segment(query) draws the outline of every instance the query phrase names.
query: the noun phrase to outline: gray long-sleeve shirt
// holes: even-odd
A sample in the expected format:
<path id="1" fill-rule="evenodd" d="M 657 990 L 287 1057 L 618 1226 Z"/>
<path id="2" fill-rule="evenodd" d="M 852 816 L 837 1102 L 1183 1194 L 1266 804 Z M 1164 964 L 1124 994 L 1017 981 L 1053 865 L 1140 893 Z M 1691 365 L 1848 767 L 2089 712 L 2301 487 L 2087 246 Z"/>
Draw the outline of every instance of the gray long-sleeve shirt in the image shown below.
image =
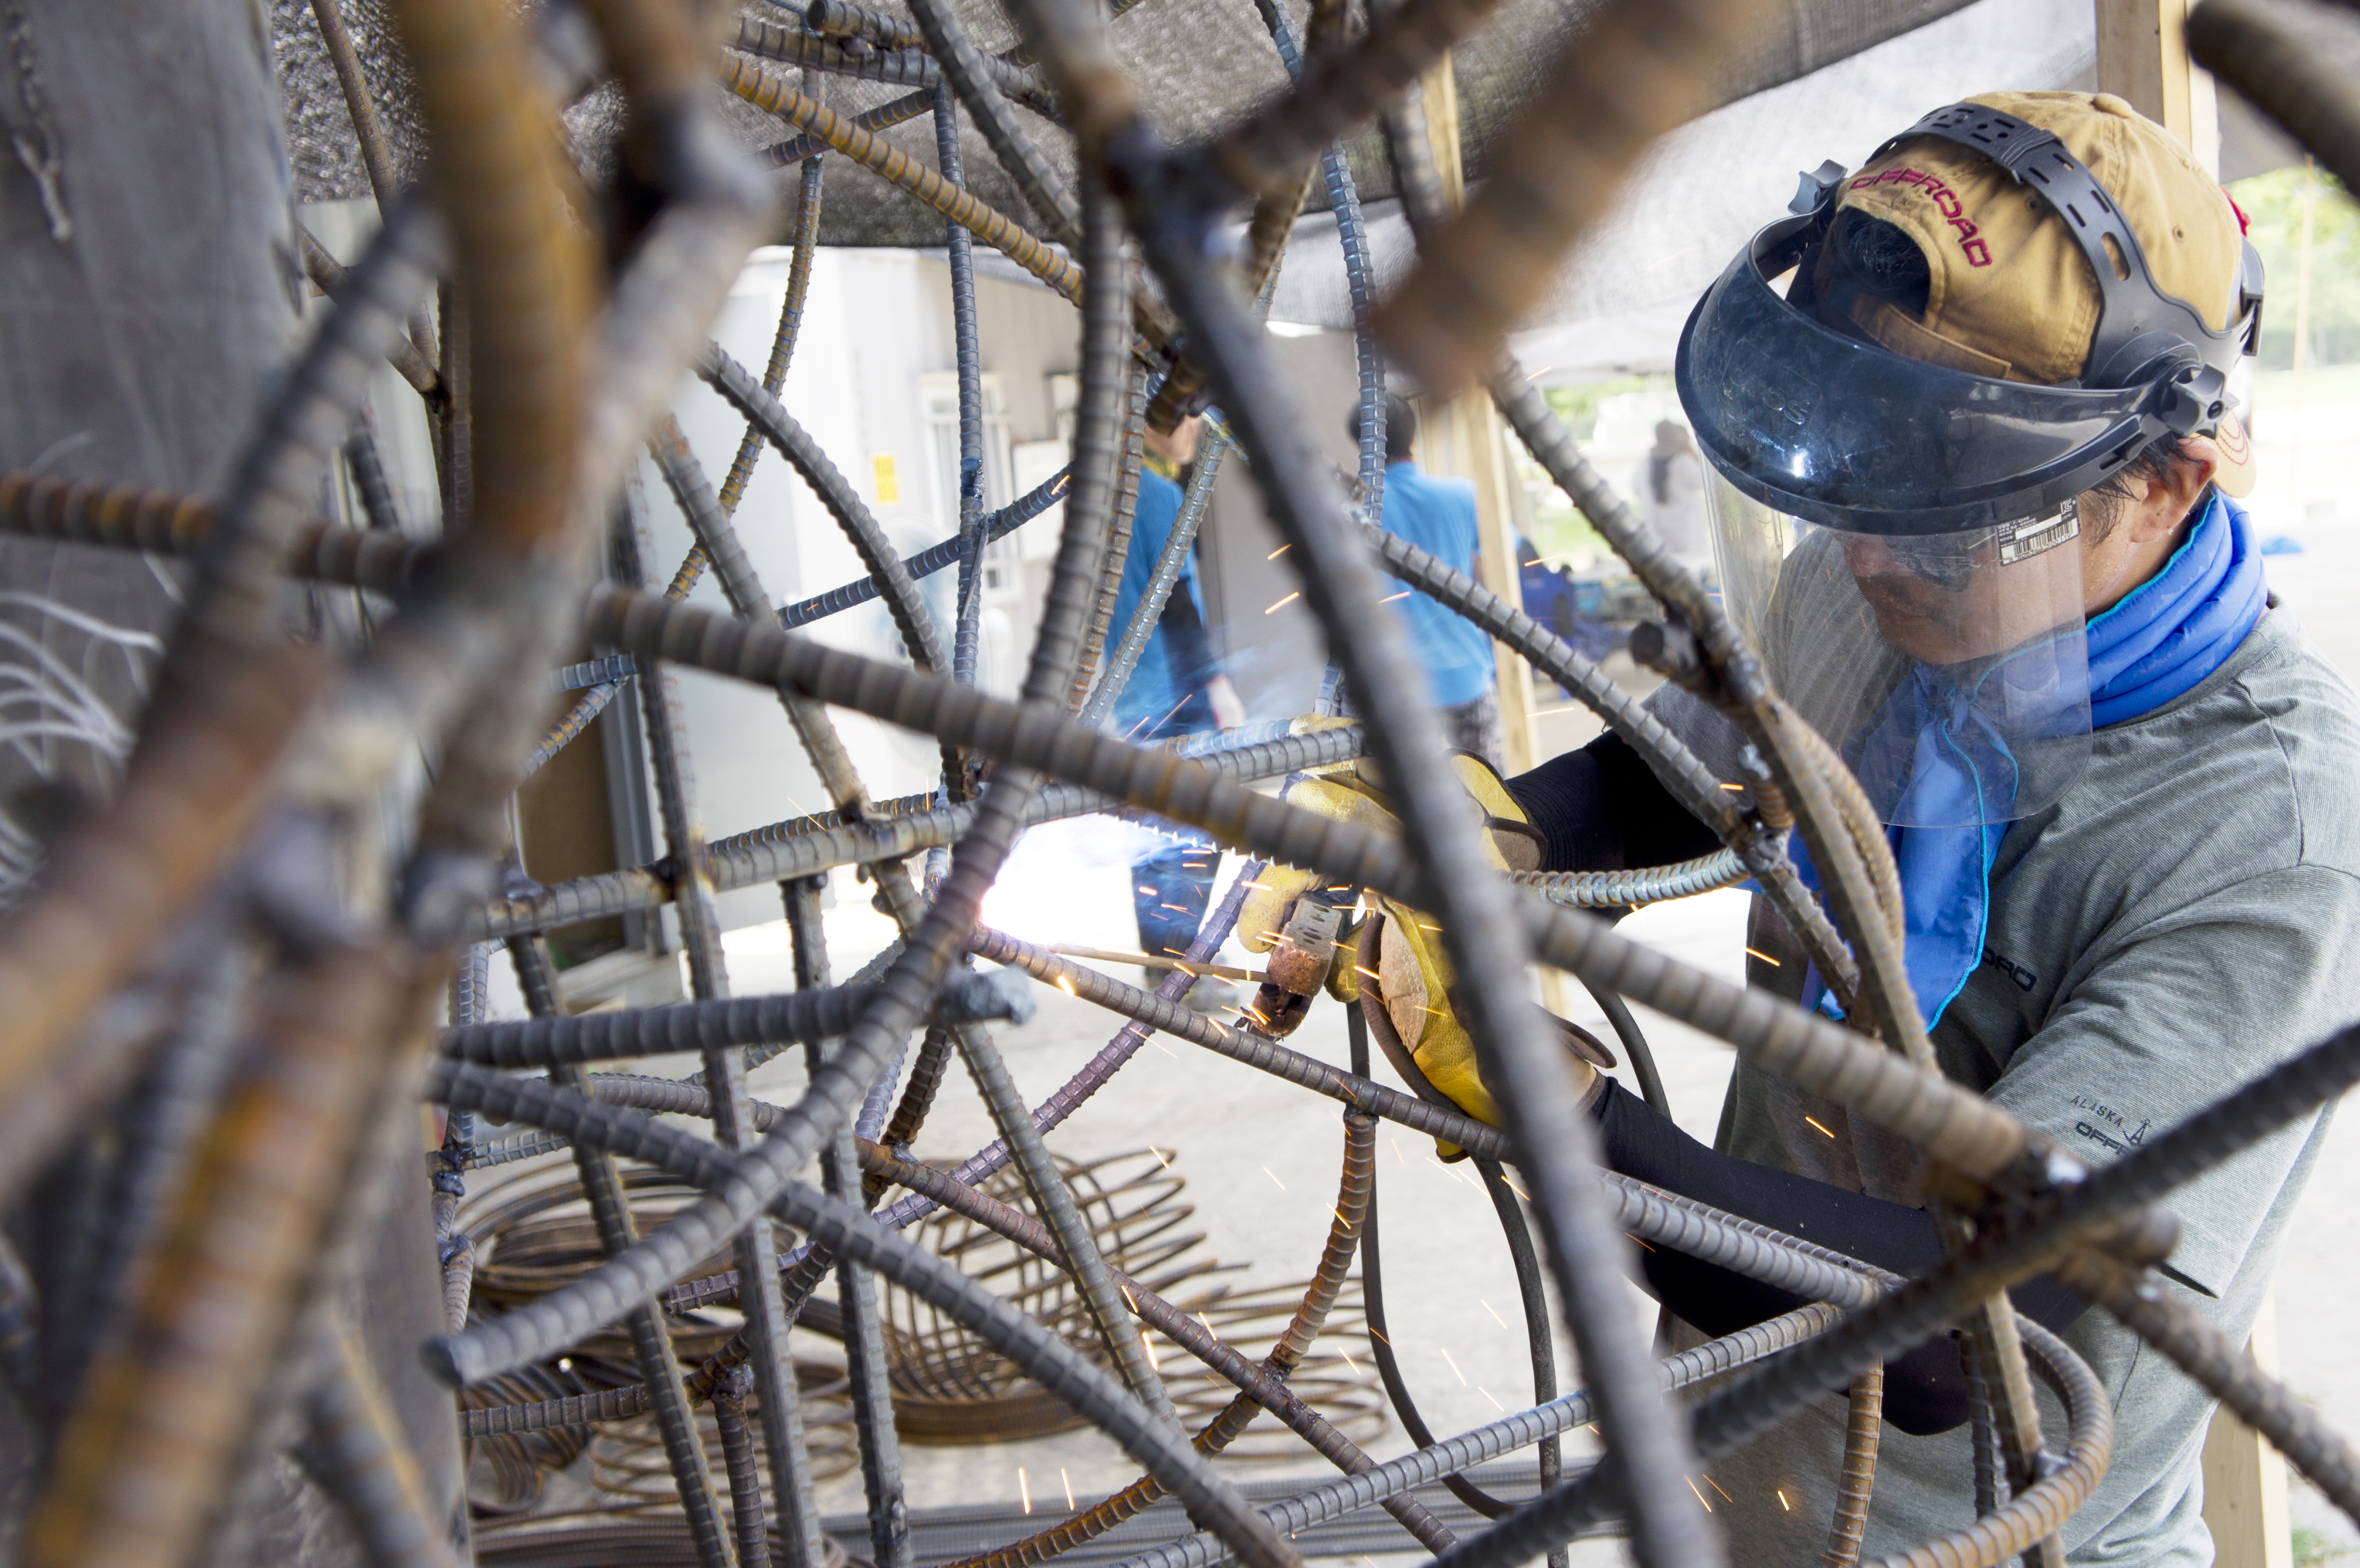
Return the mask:
<path id="1" fill-rule="evenodd" d="M 2360 701 L 2304 637 L 2289 610 L 2273 607 L 2218 671 L 2163 709 L 2097 732 L 2089 768 L 2056 805 L 2012 826 L 1994 866 L 1985 956 L 1931 1035 L 1943 1069 L 2100 1167 L 2360 1016 Z M 2201 1565 L 2213 1561 L 2202 1514 L 2201 1451 L 2212 1401 L 2171 1364 L 2103 1312 L 2092 1311 L 2065 1335 L 2113 1396 L 2117 1432 L 2109 1473 L 2063 1534 L 2074 1564 Z M 2167 1286 L 2241 1344 L 2249 1334 L 2331 1113 L 2323 1109 L 2207 1173 L 2165 1200 L 2184 1227 L 2172 1266 L 2212 1294 Z M 1711 1465 L 1736 1563 L 1815 1563 L 1825 1543 L 1842 1449 L 1845 1405 L 1839 1393 L 1819 1401 L 1769 1437 Z M 1740 1063 L 1732 1081 L 1717 1143 L 1728 1153 L 1909 1202 L 1907 1155 L 1839 1108 Z M 1885 1428 L 1863 1558 L 1871 1558 L 1971 1523 L 1973 1514 L 1968 1431 L 1916 1439 Z M 1667 688 L 1657 711 L 1705 757 L 1733 760 L 1734 732 L 1702 705 Z M 2042 1389 L 2044 1432 L 2062 1451 L 2062 1408 Z M 1799 963 L 1774 971 L 1756 964 L 1756 984 L 1799 985 Z"/>

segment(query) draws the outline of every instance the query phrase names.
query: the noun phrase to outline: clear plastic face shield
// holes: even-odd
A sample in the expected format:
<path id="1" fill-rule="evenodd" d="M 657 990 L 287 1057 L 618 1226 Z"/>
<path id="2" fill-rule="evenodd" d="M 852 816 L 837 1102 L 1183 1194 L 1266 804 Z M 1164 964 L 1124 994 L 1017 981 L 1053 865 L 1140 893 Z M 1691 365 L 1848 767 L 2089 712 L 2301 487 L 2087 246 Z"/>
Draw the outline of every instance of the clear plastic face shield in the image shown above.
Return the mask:
<path id="1" fill-rule="evenodd" d="M 2070 500 L 2046 517 L 1927 534 L 1895 535 L 1823 528 L 1743 494 L 1716 470 L 1708 480 L 1708 506 L 1725 604 L 1785 698 L 1844 756 L 1884 822 L 1907 827 L 1959 827 L 2016 821 L 2053 804 L 2085 765 L 2092 743 L 2079 517 Z"/>

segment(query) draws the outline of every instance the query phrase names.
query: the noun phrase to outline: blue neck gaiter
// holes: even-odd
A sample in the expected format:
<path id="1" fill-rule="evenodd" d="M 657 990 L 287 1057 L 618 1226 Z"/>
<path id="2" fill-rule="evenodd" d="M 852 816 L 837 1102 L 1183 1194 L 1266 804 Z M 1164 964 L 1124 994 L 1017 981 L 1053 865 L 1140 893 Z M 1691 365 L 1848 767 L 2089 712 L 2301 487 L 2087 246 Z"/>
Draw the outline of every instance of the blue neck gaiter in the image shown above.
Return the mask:
<path id="1" fill-rule="evenodd" d="M 2216 670 L 2256 626 L 2267 603 L 2263 572 L 2245 512 L 2217 494 L 2187 539 L 2156 575 L 2087 625 L 2092 722 L 2099 729 L 2139 717 L 2186 693 Z M 1981 961 L 1988 917 L 1990 872 L 2010 824 L 2006 820 L 1961 827 L 1889 827 L 1886 833 L 1898 867 L 1905 915 L 1905 967 L 1928 1028 L 1931 1029 Z M 1907 795 L 1948 802 L 1981 796 L 1980 811 L 1928 808 L 1913 816 L 2006 816 L 2014 790 L 2015 769 L 2005 745 L 1977 720 L 1972 694 L 1947 690 L 1935 671 L 1920 669 L 1864 734 L 1911 747 Z M 1814 970 L 1808 979 L 1804 1000 L 1834 1017 L 1841 1012 Z M 1819 876 L 1797 833 L 1789 848 L 1804 881 L 1817 890 Z"/>

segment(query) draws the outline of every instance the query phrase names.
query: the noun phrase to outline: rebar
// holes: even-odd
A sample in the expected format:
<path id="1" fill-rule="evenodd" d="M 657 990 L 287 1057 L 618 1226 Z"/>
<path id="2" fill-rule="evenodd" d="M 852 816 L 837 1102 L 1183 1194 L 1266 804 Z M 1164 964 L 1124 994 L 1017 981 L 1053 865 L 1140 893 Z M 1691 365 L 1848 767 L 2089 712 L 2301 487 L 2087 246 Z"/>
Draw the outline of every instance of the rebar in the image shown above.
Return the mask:
<path id="1" fill-rule="evenodd" d="M 1105 1432 L 1142 1478 L 1101 1505 L 970 1567 L 1036 1564 L 1091 1539 L 1166 1493 L 1208 1531 L 1157 1547 L 1126 1568 L 1291 1568 L 1289 1533 L 1382 1503 L 1446 1568 L 1503 1568 L 1625 1513 L 1650 1568 L 1720 1560 L 1679 1474 L 1850 1387 L 1839 1501 L 1825 1561 L 1854 1562 L 1874 1480 L 1883 1362 L 1954 1326 L 1970 1374 L 1979 1518 L 1888 1560 L 1914 1565 L 2062 1562 L 2062 1529 L 2104 1475 L 2110 1402 L 2088 1367 L 2003 1292 L 2037 1272 L 2078 1290 L 2155 1345 L 2360 1519 L 2360 1456 L 2151 1273 L 2172 1224 L 2149 1204 L 2360 1083 L 2360 1028 L 2334 1034 L 2093 1172 L 1936 1067 L 1902 964 L 1901 887 L 1883 828 L 1839 753 L 1788 708 L 1722 605 L 1632 517 L 1500 344 L 1647 142 L 1710 100 L 1742 9 L 1725 0 L 1607 0 L 1492 142 L 1475 196 L 1445 212 L 1420 105 L 1403 94 L 1470 38 L 1491 0 L 1420 0 L 1379 9 L 1317 0 L 1300 51 L 1285 9 L 1262 7 L 1291 86 L 1251 112 L 1173 147 L 1151 126 L 1087 0 L 1011 0 L 1022 44 L 996 55 L 993 20 L 919 0 L 914 21 L 836 0 L 738 17 L 733 51 L 686 0 L 592 0 L 551 11 L 538 38 L 488 0 L 400 0 L 415 103 L 384 105 L 336 0 L 311 1 L 383 226 L 351 268 L 298 229 L 300 269 L 328 297 L 228 463 L 220 501 L 29 473 L 0 474 L 0 532 L 180 558 L 185 603 L 125 774 L 41 846 L 39 877 L 0 916 L 0 1192 L 38 1189 L 70 1253 L 53 1270 L 0 1243 L 0 1373 L 34 1410 L 38 1496 L 23 1536 L 29 1565 L 197 1561 L 248 1495 L 264 1444 L 304 1426 L 296 1452 L 344 1508 L 371 1562 L 427 1567 L 465 1558 L 366 1354 L 333 1325 L 387 1170 L 431 1181 L 435 1277 L 418 1282 L 446 1330 L 426 1348 L 445 1379 L 475 1386 L 469 1439 L 637 1419 L 658 1433 L 681 1508 L 671 1537 L 708 1566 L 825 1568 L 788 1326 L 805 1312 L 842 1325 L 878 1568 L 911 1560 L 879 1280 L 925 1303 Z M 1503 1127 L 1468 1116 L 1389 1050 L 1414 1094 L 1190 1010 L 1178 964 L 1152 994 L 977 922 L 979 902 L 1026 826 L 1092 812 L 1256 857 L 1188 949 L 1200 964 L 1226 940 L 1263 862 L 1434 913 Z M 1292 1320 L 1259 1362 L 1102 1255 L 1047 1135 L 1112 1083 L 1152 1029 L 1339 1103 L 1344 1165 L 1326 1247 Z M 1925 1160 L 1943 1256 L 1919 1279 L 1603 1172 L 1527 998 L 1527 960 L 1575 973 L 1632 1057 L 1644 1093 L 1671 1108 L 1629 1003 L 1644 1003 L 1914 1147 Z M 1634 654 L 1725 713 L 1749 745 L 1743 779 L 1713 776 L 1593 664 L 1498 597 L 1378 527 L 1384 482 L 1381 342 L 1430 387 L 1480 377 L 1510 427 L 1664 607 Z M 782 401 L 817 257 L 823 156 L 834 152 L 933 209 L 943 220 L 958 380 L 956 532 L 904 561 L 825 446 Z M 1362 1240 L 1370 1313 L 1382 1329 L 1371 1155 L 1376 1120 L 1470 1152 L 1503 1233 L 1525 1313 L 1534 1408 L 1441 1442 L 1425 1428 L 1389 1351 L 1380 1368 L 1417 1451 L 1383 1465 L 1287 1379 L 1339 1300 Z M 1581 874 L 1470 875 L 1477 845 L 1416 678 L 1387 618 L 1374 613 L 1389 572 L 1561 681 L 1723 844 L 1679 866 Z M 1146 747 L 1098 732 L 1143 649 L 1200 526 L 1224 454 L 1250 464 L 1364 727 L 1289 735 L 1269 726 Z M 1070 469 L 987 513 L 983 344 L 971 237 L 1078 307 L 1080 393 Z M 518 782 L 585 731 L 621 690 L 641 712 L 665 855 L 540 887 L 510 842 Z M 1323 178 L 1350 294 L 1360 420 L 1357 498 L 1321 459 L 1256 310 L 1312 178 Z M 777 693 L 833 809 L 707 844 L 676 663 Z M 1754 879 L 1869 1038 L 1619 938 L 1584 909 L 1622 909 Z M 462 1219 L 463 1172 L 566 1151 L 603 1254 L 569 1282 L 513 1306 Z M 2211 0 L 2191 16 L 2191 49 L 2348 181 L 2360 177 L 2350 88 L 2251 0 Z M 1655 1365 L 1631 1332 L 1618 1229 L 1813 1301 L 1802 1310 Z M 706 342 L 750 247 L 772 234 L 770 187 L 708 101 L 716 82 L 796 131 L 792 261 L 771 352 L 759 378 Z M 674 906 L 693 999 L 564 1016 L 539 934 Z M 783 607 L 768 596 L 736 515 L 764 445 L 775 446 L 851 541 L 863 575 Z M 1061 502 L 1065 519 L 1017 702 L 978 691 L 985 550 Z M 1129 626 L 1110 626 L 1145 434 L 1218 400 L 1222 415 Z M 1128 1020 L 1072 1078 L 1030 1105 L 984 1030 L 1022 1017 L 1020 971 Z M 1013 1247 L 1080 1302 L 1073 1344 L 906 1232 L 943 1208 Z M 403 516 L 362 393 L 382 362 L 422 396 L 434 446 L 441 527 Z M 716 894 L 781 884 L 796 991 L 731 998 Z M 1418 259 L 1382 303 L 1343 141 L 1382 119 Z M 1258 1412 L 1349 1474 L 1261 1510 L 1210 1465 Z M 829 706 L 930 737 L 943 748 L 942 789 L 880 803 L 853 769 Z M 1332 822 L 1246 787 L 1367 754 L 1392 793 L 1397 833 Z M 862 866 L 897 936 L 829 985 L 816 877 Z M 696 543 L 661 594 L 650 593 L 630 463 L 650 442 Z M 958 1052 L 1001 1135 L 949 1171 L 917 1162 L 920 1137 Z M 1168 1336 L 1236 1391 L 1192 1444 L 1136 1332 Z M 719 491 L 668 411 L 693 368 L 746 421 Z M 870 659 L 791 631 L 881 597 L 904 656 Z M 621 100 L 612 158 L 568 147 L 558 114 L 611 74 Z M 1463 1479 L 1471 1465 L 1535 1444 L 1543 1494 L 1510 1511 Z M 1038 231 L 968 188 L 963 107 Z M 1456 1541 L 1407 1492 L 1445 1480 L 1499 1521 Z M 489 1018 L 486 942 L 508 939 L 531 1017 Z M 793 1042 L 808 1082 L 791 1104 L 757 1102 L 747 1074 Z M 1591 1388 L 1557 1399 L 1544 1266 Z M 434 177 L 405 191 L 386 118 L 421 125 Z M 915 90 L 854 115 L 822 102 L 841 74 Z M 296 640 L 281 624 L 289 581 L 343 586 Z M 595 1390 L 558 1359 L 600 1346 L 637 1383 Z M 316 516 L 339 452 L 367 527 Z M 501 1461 L 504 1489 L 588 1437 L 541 1439 Z M 729 1489 L 723 1519 L 693 1406 L 711 1399 Z M 676 1209 L 636 1198 L 617 1160 L 687 1183 Z M 421 1078 L 449 1115 L 422 1170 L 413 1124 Z M 931 109 L 935 169 L 878 135 Z M 583 1068 L 694 1049 L 684 1080 Z M 957 610 L 937 627 L 918 580 L 956 564 Z M 2062 1454 L 2045 1453 L 2031 1377 L 2069 1416 Z M 1557 1439 L 1595 1423 L 1605 1453 L 1568 1476 Z M 978 1185 L 1014 1164 L 1040 1218 Z M 1825 885 L 1823 908 L 1782 847 L 1799 831 Z M 1543 1229 L 1536 1249 L 1502 1166 L 1514 1163 Z M 731 614 L 683 602 L 710 569 Z M 595 524 L 617 581 L 587 592 Z M 744 1325 L 725 1335 L 695 1310 L 734 1304 Z M 1686 1413 L 1665 1390 L 1719 1378 Z"/>

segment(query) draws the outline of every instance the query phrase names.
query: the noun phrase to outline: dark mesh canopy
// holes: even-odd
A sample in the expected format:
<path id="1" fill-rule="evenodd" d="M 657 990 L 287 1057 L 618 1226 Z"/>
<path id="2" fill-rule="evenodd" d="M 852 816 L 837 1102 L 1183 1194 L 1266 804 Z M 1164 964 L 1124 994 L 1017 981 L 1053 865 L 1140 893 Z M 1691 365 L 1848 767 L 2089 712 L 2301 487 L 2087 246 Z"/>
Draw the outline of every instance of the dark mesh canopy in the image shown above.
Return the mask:
<path id="1" fill-rule="evenodd" d="M 1167 136 L 1179 141 L 1199 137 L 1283 87 L 1284 74 L 1251 0 L 1145 0 L 1113 24 L 1118 51 L 1142 84 L 1141 98 Z M 1961 8 L 1968 0 L 1792 0 L 1723 73 L 1717 103 L 1732 102 L 1803 75 Z M 1562 39 L 1595 8 L 1595 0 L 1506 0 L 1483 30 L 1453 59 L 1470 174 L 1480 179 L 1489 147 L 1556 56 Z M 313 201 L 367 195 L 367 185 L 343 100 L 307 0 L 273 0 L 272 15 L 298 200 Z M 912 199 L 859 170 L 832 168 L 824 210 L 823 244 L 934 247 L 943 243 L 942 219 Z M 398 161 L 411 168 L 420 149 L 405 73 L 383 0 L 344 0 L 343 8 L 371 79 Z M 963 130 L 966 172 L 975 193 L 1022 222 L 1032 215 L 970 125 Z M 994 0 L 960 0 L 958 9 L 978 47 L 994 51 L 1013 46 L 1015 30 Z M 1364 201 L 1392 195 L 1392 179 L 1379 139 L 1370 134 L 1347 149 Z M 611 89 L 578 104 L 568 117 L 586 147 L 608 147 L 617 128 Z M 854 114 L 903 94 L 901 86 L 820 76 L 832 107 Z M 794 133 L 732 96 L 724 111 L 742 143 L 757 149 L 784 142 Z M 1070 143 L 1055 126 L 1024 110 L 1019 115 L 1054 164 L 1071 178 Z M 929 164 L 934 160 L 933 125 L 923 116 L 884 133 L 902 151 Z M 748 9 L 770 20 L 793 18 L 790 9 L 763 4 Z M 1315 184 L 1312 205 L 1324 208 L 1327 197 Z M 1300 30 L 1305 7 L 1289 0 Z M 880 8 L 906 15 L 889 0 Z"/>

